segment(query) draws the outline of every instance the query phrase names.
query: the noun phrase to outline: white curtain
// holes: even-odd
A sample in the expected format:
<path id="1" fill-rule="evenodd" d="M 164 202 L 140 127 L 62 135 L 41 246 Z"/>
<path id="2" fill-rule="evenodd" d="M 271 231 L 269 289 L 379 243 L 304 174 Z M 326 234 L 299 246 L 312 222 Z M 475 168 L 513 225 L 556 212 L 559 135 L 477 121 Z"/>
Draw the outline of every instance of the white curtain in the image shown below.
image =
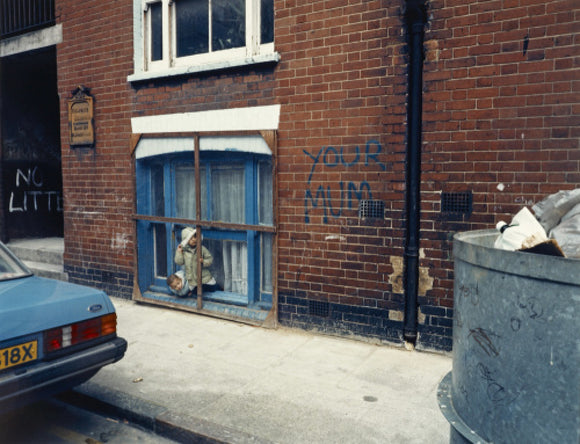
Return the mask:
<path id="1" fill-rule="evenodd" d="M 211 165 L 211 202 L 212 220 L 241 224 L 245 223 L 245 177 L 243 164 Z M 247 295 L 248 283 L 247 244 L 243 242 L 226 240 L 220 241 L 204 242 L 214 257 L 212 271 L 218 282 L 223 285 L 224 290 L 240 294 Z M 195 219 L 195 188 L 194 169 L 193 165 L 178 165 L 176 169 L 176 217 Z M 206 169 L 202 167 L 200 171 L 201 176 L 202 200 L 202 219 L 207 219 L 207 204 Z M 223 283 L 219 281 L 223 278 Z"/>
<path id="2" fill-rule="evenodd" d="M 233 223 L 245 223 L 245 169 L 243 164 L 230 164 L 226 165 L 213 166 L 211 172 L 212 219 L 216 221 L 223 221 Z M 248 287 L 247 276 L 247 244 L 243 242 L 223 241 L 222 246 L 224 281 L 224 290 L 246 295 Z"/>
<path id="3" fill-rule="evenodd" d="M 273 188 L 272 165 L 271 161 L 261 161 L 259 164 L 259 187 L 259 223 L 266 225 L 273 225 Z M 272 275 L 272 263 L 273 241 L 273 235 L 269 233 L 262 233 L 261 238 L 261 290 L 267 292 L 273 292 Z"/>
<path id="4" fill-rule="evenodd" d="M 261 280 L 261 290 L 270 294 L 273 290 L 272 271 L 273 234 L 269 233 L 263 233 L 261 236 L 261 263 L 262 267 L 261 272 L 262 279 Z"/>
<path id="5" fill-rule="evenodd" d="M 245 242 L 240 242 L 224 241 L 222 246 L 224 275 L 224 290 L 233 292 L 247 296 L 248 292 L 247 271 L 247 246 Z"/>
<path id="6" fill-rule="evenodd" d="M 195 170 L 193 165 L 185 164 L 176 166 L 175 176 L 176 186 L 176 217 L 181 218 L 195 219 L 195 199 L 196 195 L 195 188 Z M 202 220 L 207 213 L 206 206 L 207 202 L 205 181 L 206 175 L 205 168 L 200 168 L 201 184 L 201 196 Z"/>
<path id="7" fill-rule="evenodd" d="M 212 201 L 212 220 L 234 223 L 245 223 L 245 195 L 244 164 L 229 164 L 231 165 L 213 166 L 211 172 L 211 183 L 212 191 L 211 195 Z"/>

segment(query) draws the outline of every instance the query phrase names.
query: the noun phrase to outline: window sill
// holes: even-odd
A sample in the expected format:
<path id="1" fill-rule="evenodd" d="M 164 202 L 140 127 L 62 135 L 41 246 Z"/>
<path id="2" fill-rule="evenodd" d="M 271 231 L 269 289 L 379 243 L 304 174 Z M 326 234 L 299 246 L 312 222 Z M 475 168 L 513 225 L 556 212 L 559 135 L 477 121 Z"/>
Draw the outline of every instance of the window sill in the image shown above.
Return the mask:
<path id="1" fill-rule="evenodd" d="M 174 67 L 160 70 L 135 72 L 126 79 L 130 82 L 136 82 L 164 78 L 183 75 L 200 73 L 212 71 L 225 70 L 239 67 L 262 64 L 275 63 L 280 62 L 280 55 L 276 52 L 260 56 L 230 60 L 226 60 L 218 62 L 192 66 Z"/>
<path id="2" fill-rule="evenodd" d="M 245 306 L 240 306 L 211 301 L 204 298 L 203 307 L 202 311 L 197 309 L 197 298 L 180 298 L 163 293 L 159 293 L 152 291 L 146 291 L 138 300 L 154 303 L 164 306 L 168 306 L 176 308 L 180 307 L 187 311 L 209 313 L 219 318 L 238 320 L 244 320 L 252 324 L 261 325 L 265 322 L 271 307 L 262 307 L 252 308 Z"/>
<path id="3" fill-rule="evenodd" d="M 204 301 L 208 301 L 241 306 L 248 306 L 248 297 L 244 295 L 232 292 L 220 290 L 210 292 L 204 292 L 203 297 Z M 192 299 L 196 300 L 196 294 L 187 298 L 180 298 L 169 292 L 167 288 L 155 285 L 151 285 L 146 293 L 166 294 L 168 297 L 172 297 L 178 300 Z"/>

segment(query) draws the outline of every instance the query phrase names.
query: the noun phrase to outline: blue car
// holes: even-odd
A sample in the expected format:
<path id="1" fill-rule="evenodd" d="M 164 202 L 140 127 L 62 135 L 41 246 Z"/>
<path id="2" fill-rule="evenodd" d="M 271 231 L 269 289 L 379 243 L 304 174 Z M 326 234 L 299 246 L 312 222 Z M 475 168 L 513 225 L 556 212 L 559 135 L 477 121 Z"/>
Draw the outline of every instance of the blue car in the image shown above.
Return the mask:
<path id="1" fill-rule="evenodd" d="M 125 354 L 128 342 L 117 336 L 116 327 L 117 323 L 115 309 L 109 297 L 102 291 L 87 287 L 35 276 L 0 242 L 0 413 L 36 400 L 67 390 L 89 379 L 102 367 L 120 360 Z"/>

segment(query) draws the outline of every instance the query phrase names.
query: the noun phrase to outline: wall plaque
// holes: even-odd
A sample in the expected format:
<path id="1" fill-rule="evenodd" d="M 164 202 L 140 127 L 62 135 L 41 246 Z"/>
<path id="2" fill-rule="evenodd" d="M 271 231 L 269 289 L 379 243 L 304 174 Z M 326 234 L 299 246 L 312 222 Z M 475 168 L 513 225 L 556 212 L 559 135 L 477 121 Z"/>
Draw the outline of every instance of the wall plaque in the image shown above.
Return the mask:
<path id="1" fill-rule="evenodd" d="M 95 142 L 93 115 L 93 97 L 90 96 L 90 89 L 81 85 L 72 92 L 73 98 L 68 102 L 69 132 L 70 147 L 89 147 L 94 146 Z"/>

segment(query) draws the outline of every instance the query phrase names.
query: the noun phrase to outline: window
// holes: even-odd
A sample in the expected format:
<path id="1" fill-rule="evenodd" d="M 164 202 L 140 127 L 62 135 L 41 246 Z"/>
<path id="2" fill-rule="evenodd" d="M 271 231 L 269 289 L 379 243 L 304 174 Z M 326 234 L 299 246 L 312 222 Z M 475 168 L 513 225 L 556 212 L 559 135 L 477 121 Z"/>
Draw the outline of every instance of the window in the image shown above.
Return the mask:
<path id="1" fill-rule="evenodd" d="M 135 72 L 128 80 L 137 80 L 162 75 L 182 74 L 186 71 L 191 72 L 279 60 L 279 56 L 274 51 L 274 17 L 273 0 L 134 0 L 135 8 L 134 22 L 135 26 Z"/>
<path id="2" fill-rule="evenodd" d="M 177 246 L 181 241 L 181 230 L 188 225 L 184 220 L 196 221 L 196 189 L 199 185 L 202 232 L 202 244 L 212 253 L 214 260 L 210 271 L 223 291 L 203 293 L 204 300 L 218 300 L 250 307 L 270 308 L 272 303 L 272 267 L 274 235 L 272 157 L 259 148 L 248 153 L 234 148 L 264 141 L 258 136 L 222 137 L 201 137 L 199 177 L 196 181 L 193 151 L 150 150 L 145 157 L 137 157 L 137 213 L 147 218 L 138 220 L 138 241 L 139 285 L 142 292 L 169 293 L 165 278 L 179 269 L 173 260 Z M 150 143 L 155 144 L 155 139 L 150 139 Z"/>

